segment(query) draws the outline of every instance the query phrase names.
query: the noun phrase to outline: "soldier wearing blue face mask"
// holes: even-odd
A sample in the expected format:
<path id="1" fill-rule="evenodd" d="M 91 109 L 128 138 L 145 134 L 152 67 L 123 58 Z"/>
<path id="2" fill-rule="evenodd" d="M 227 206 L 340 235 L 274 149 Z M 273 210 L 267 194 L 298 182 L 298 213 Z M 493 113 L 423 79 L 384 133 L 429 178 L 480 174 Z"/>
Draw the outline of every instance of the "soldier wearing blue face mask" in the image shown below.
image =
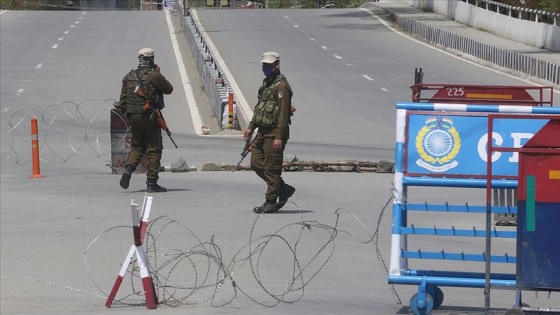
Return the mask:
<path id="1" fill-rule="evenodd" d="M 265 77 L 258 93 L 258 101 L 255 107 L 253 117 L 248 127 L 244 132 L 244 138 L 248 139 L 257 128 L 257 133 L 251 148 L 251 166 L 255 173 L 267 183 L 267 190 L 265 194 L 265 202 L 260 206 L 256 207 L 252 210 L 257 213 L 270 213 L 277 212 L 295 192 L 295 188 L 285 183 L 282 177 L 283 152 L 289 137 L 289 128 L 292 111 L 291 101 L 293 92 L 285 76 L 280 73 L 280 65 L 279 54 L 275 52 L 267 52 L 262 55 L 262 70 Z"/>

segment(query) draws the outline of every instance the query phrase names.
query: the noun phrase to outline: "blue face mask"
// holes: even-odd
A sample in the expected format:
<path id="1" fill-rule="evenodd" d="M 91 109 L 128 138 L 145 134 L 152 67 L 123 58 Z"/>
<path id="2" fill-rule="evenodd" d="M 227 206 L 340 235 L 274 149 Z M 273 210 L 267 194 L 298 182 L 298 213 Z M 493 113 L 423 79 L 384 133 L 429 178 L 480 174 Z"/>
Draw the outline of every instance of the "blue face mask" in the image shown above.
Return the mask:
<path id="1" fill-rule="evenodd" d="M 262 68 L 263 73 L 267 78 L 275 73 L 275 66 L 272 64 L 268 65 L 263 65 Z"/>

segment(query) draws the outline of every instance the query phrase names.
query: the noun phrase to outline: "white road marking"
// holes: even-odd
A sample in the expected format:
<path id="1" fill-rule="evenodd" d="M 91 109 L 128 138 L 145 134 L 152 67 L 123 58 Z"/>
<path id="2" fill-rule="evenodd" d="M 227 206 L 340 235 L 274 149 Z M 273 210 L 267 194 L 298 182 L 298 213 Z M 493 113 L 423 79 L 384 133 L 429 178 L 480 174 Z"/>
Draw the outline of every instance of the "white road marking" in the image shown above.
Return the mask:
<path id="1" fill-rule="evenodd" d="M 390 90 L 386 88 L 381 88 L 382 91 L 389 92 Z"/>
<path id="2" fill-rule="evenodd" d="M 58 44 L 55 44 L 50 48 L 55 49 L 58 47 Z"/>
<path id="3" fill-rule="evenodd" d="M 65 31 L 64 34 L 68 34 L 69 32 L 70 31 Z"/>
<path id="4" fill-rule="evenodd" d="M 24 89 L 18 89 L 16 93 L 16 97 L 17 95 L 18 97 L 22 95 L 24 91 Z"/>
<path id="5" fill-rule="evenodd" d="M 65 37 L 59 37 L 59 39 L 57 40 L 61 41 L 65 39 Z"/>
<path id="6" fill-rule="evenodd" d="M 325 46 L 322 46 L 323 51 L 324 50 L 328 50 L 329 49 Z"/>
<path id="7" fill-rule="evenodd" d="M 361 76 L 370 81 L 374 81 L 376 80 L 372 78 L 367 75 L 366 76 L 365 74 Z"/>
<path id="8" fill-rule="evenodd" d="M 42 67 L 43 63 L 40 63 L 36 65 L 35 68 L 36 69 L 40 69 Z"/>
<path id="9" fill-rule="evenodd" d="M 333 56 L 338 59 L 344 59 L 342 57 L 337 54 L 334 54 Z"/>
<path id="10" fill-rule="evenodd" d="M 181 78 L 183 87 L 193 122 L 194 131 L 199 135 L 203 135 L 201 128 L 203 125 L 198 109 L 188 75 L 185 69 L 185 66 L 182 60 L 182 56 L 174 33 L 170 15 L 169 10 L 165 10 L 166 19 L 168 24 L 169 32 L 172 43 L 173 48 Z"/>

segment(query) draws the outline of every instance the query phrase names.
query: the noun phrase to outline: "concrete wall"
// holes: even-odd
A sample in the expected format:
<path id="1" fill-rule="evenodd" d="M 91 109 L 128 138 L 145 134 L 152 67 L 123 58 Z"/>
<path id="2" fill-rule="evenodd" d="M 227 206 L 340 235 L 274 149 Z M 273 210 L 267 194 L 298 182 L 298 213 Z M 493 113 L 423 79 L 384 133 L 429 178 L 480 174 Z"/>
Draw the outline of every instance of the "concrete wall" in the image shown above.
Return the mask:
<path id="1" fill-rule="evenodd" d="M 433 12 L 447 16 L 456 20 L 456 21 L 476 28 L 485 30 L 495 34 L 518 42 L 553 51 L 560 52 L 560 26 L 519 19 L 494 12 L 457 0 L 442 1 L 436 0 L 404 0 L 404 2 L 427 11 Z"/>

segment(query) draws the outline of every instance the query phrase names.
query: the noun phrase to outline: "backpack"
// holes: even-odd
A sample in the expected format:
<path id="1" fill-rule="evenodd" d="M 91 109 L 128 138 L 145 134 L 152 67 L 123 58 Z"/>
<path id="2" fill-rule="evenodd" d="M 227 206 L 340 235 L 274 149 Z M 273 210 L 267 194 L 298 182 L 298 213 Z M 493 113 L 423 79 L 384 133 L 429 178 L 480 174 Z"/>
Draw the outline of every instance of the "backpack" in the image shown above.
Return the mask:
<path id="1" fill-rule="evenodd" d="M 127 91 L 126 102 L 126 114 L 141 114 L 143 110 L 143 106 L 146 104 L 147 98 L 144 93 L 141 93 L 137 92 L 140 90 L 144 92 L 148 85 L 148 81 L 149 71 L 144 71 L 139 74 L 140 70 L 133 69 L 126 75 L 126 87 Z M 140 95 L 144 94 L 144 96 Z"/>
<path id="2" fill-rule="evenodd" d="M 163 109 L 165 106 L 163 97 L 163 93 L 156 90 L 153 95 L 147 95 L 147 90 L 149 82 L 149 77 L 152 70 L 144 71 L 133 69 L 127 75 L 126 82 L 127 80 L 127 107 L 126 112 L 132 114 L 137 114 L 142 113 L 144 105 L 148 102 L 152 108 Z"/>

